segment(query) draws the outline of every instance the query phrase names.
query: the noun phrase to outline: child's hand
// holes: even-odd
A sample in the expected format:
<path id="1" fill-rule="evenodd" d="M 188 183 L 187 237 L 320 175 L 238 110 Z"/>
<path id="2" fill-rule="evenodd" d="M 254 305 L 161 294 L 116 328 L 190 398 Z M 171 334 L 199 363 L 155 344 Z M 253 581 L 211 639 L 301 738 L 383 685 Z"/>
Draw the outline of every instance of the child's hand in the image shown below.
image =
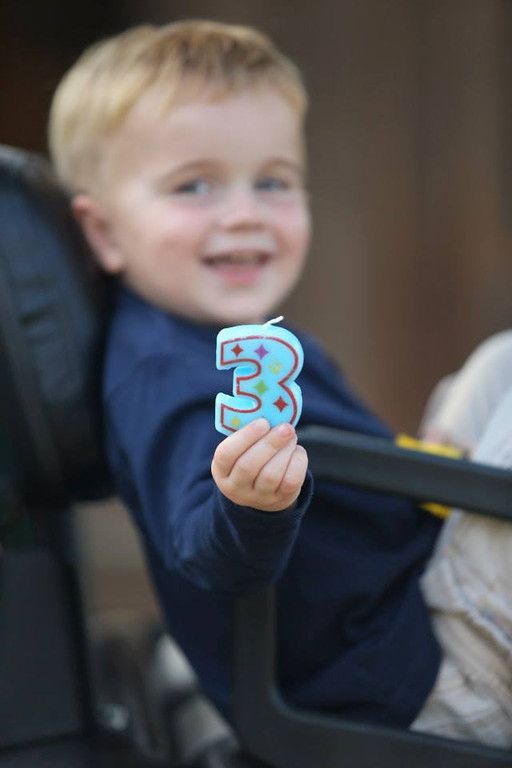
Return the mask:
<path id="1" fill-rule="evenodd" d="M 283 510 L 293 505 L 299 494 L 305 479 L 308 463 L 307 453 L 302 446 L 297 445 L 297 435 L 292 425 L 285 423 L 271 429 L 266 419 L 258 419 L 229 436 L 218 445 L 214 455 L 211 467 L 213 478 L 220 491 L 228 498 L 236 504 L 270 512 Z"/>

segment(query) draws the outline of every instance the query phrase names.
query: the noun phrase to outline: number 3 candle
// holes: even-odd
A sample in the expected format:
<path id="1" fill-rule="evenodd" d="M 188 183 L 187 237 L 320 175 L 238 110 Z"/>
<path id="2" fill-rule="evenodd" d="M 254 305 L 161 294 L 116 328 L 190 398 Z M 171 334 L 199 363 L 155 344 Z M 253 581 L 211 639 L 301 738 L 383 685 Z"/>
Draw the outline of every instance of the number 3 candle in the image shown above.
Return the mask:
<path id="1" fill-rule="evenodd" d="M 233 375 L 233 396 L 219 393 L 216 398 L 215 426 L 217 430 L 227 435 L 231 434 L 259 417 L 265 417 L 272 427 L 285 421 L 295 425 L 299 419 L 302 407 L 302 397 L 300 388 L 294 381 L 303 366 L 303 352 L 300 342 L 293 333 L 275 324 L 284 318 L 280 317 L 261 325 L 241 325 L 223 329 L 217 335 L 216 364 L 220 370 L 235 368 Z"/>

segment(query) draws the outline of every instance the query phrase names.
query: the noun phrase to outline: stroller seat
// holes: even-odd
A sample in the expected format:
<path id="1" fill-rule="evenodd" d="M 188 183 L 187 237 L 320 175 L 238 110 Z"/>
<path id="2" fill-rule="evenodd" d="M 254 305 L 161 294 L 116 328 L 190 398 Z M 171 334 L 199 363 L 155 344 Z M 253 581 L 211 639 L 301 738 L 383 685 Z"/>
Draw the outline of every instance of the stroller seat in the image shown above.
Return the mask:
<path id="1" fill-rule="evenodd" d="M 1 501 L 14 522 L 29 519 L 33 532 L 32 542 L 0 551 L 0 768 L 111 766 L 139 766 L 309 768 L 395 768 L 408 765 L 417 768 L 483 768 L 512 764 L 510 752 L 387 728 L 352 723 L 292 708 L 282 698 L 276 686 L 275 659 L 274 596 L 272 590 L 238 601 L 235 623 L 235 729 L 240 748 L 229 733 L 218 734 L 199 752 L 189 751 L 185 761 L 172 750 L 173 715 L 177 697 L 163 689 L 158 692 L 156 737 L 151 663 L 140 665 L 137 653 L 115 644 L 99 676 L 92 673 L 91 653 L 82 614 L 74 536 L 68 509 L 74 502 L 102 498 L 111 491 L 101 447 L 99 375 L 104 329 L 108 316 L 109 283 L 96 269 L 71 218 L 68 203 L 43 158 L 13 148 L 0 148 L 0 442 L 5 444 L 4 466 L 0 470 Z M 312 426 L 300 434 L 315 474 L 346 483 L 509 517 L 512 509 L 512 481 L 509 472 L 402 449 L 385 441 Z"/>

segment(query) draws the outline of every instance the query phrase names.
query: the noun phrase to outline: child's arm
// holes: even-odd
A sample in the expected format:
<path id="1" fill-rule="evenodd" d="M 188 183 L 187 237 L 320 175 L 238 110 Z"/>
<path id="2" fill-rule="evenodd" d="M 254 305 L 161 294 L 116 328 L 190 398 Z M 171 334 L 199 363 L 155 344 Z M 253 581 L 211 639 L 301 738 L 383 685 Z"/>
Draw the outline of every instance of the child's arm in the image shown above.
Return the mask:
<path id="1" fill-rule="evenodd" d="M 271 429 L 266 419 L 258 419 L 225 439 L 216 449 L 211 466 L 212 475 L 220 492 L 235 504 L 267 512 L 277 512 L 292 507 L 295 503 L 305 480 L 308 463 L 307 453 L 302 447 L 297 445 L 297 437 L 294 428 L 289 424 L 285 423 Z"/>
<path id="2" fill-rule="evenodd" d="M 302 487 L 303 475 L 306 470 L 305 451 L 295 445 L 295 432 L 289 425 L 284 428 L 285 436 L 265 426 L 259 437 L 253 433 L 259 426 L 255 423 L 223 440 L 219 448 L 219 435 L 213 426 L 212 405 L 218 386 L 217 377 L 197 376 L 196 365 L 180 358 L 156 357 L 147 360 L 116 388 L 106 402 L 106 418 L 110 463 L 116 483 L 150 546 L 158 555 L 164 568 L 176 572 L 200 588 L 235 594 L 262 589 L 279 578 L 287 564 L 300 528 L 302 518 L 311 503 L 313 480 L 309 476 Z M 250 451 L 260 456 L 261 477 L 251 460 L 244 473 L 245 460 L 251 456 Z M 213 455 L 215 469 L 219 485 L 214 482 L 211 469 Z M 245 451 L 239 444 L 248 439 Z M 277 511 L 262 511 L 262 507 Z"/>

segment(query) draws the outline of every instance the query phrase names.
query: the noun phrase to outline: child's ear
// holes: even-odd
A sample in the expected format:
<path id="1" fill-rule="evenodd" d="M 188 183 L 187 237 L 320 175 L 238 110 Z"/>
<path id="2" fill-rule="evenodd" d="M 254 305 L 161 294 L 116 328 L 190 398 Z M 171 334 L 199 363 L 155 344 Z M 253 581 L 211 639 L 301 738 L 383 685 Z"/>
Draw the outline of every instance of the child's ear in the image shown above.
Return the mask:
<path id="1" fill-rule="evenodd" d="M 116 274 L 121 272 L 124 266 L 122 255 L 116 246 L 115 240 L 112 234 L 109 220 L 100 203 L 88 195 L 79 193 L 72 198 L 71 207 L 73 215 L 80 226 L 101 267 L 108 273 Z"/>

